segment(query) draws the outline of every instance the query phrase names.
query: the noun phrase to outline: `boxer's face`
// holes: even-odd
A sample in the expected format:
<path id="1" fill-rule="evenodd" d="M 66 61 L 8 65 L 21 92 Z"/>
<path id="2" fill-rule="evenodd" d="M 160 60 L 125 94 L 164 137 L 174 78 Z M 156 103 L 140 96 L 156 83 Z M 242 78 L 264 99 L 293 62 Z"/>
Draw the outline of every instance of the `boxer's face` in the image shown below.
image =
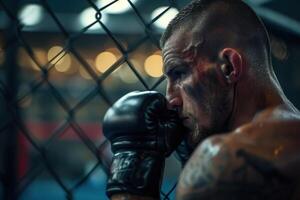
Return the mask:
<path id="1" fill-rule="evenodd" d="M 164 68 L 164 72 L 167 78 L 167 97 L 171 105 L 179 108 L 181 116 L 184 121 L 184 124 L 191 130 L 188 134 L 188 141 L 193 146 L 197 145 L 203 139 L 212 134 L 219 132 L 224 131 L 225 124 L 230 114 L 232 107 L 232 90 L 221 81 L 222 74 L 218 71 L 218 64 L 210 61 L 207 56 L 201 55 L 196 49 L 203 44 L 199 41 L 192 41 L 188 39 L 189 36 L 182 37 L 182 34 L 177 34 L 168 39 L 163 48 Z"/>

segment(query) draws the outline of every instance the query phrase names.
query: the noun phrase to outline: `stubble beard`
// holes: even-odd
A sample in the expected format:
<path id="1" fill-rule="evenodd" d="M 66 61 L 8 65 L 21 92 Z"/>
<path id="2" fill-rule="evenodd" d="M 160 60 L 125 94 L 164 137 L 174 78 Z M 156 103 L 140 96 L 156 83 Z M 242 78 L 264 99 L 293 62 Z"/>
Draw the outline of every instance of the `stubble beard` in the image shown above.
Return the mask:
<path id="1" fill-rule="evenodd" d="M 190 131 L 188 135 L 188 139 L 187 140 L 190 147 L 195 148 L 205 139 L 211 135 L 212 133 L 212 131 L 207 128 L 206 128 L 202 126 L 197 122 L 195 122 L 193 127 Z"/>
<path id="2" fill-rule="evenodd" d="M 188 135 L 188 140 L 187 138 L 188 143 L 192 148 L 196 148 L 202 141 L 211 136 L 216 134 L 223 133 L 227 130 L 226 128 L 226 124 L 223 123 L 227 121 L 225 120 L 221 120 L 224 119 L 228 118 L 226 117 L 229 112 L 230 108 L 228 99 L 223 98 L 222 97 L 223 101 L 216 101 L 214 105 L 218 105 L 216 106 L 209 106 L 207 107 L 211 109 L 205 109 L 207 116 L 210 116 L 210 121 L 208 126 L 202 125 L 200 119 L 194 118 L 191 119 L 192 123 L 190 124 L 193 124 Z M 221 118 L 219 117 L 222 116 Z"/>

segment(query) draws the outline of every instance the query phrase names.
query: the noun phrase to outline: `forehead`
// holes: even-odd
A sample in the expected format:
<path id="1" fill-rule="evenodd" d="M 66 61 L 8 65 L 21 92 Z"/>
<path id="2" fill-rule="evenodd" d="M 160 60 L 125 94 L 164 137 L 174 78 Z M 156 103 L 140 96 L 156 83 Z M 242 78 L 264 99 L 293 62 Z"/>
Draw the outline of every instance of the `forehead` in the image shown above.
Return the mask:
<path id="1" fill-rule="evenodd" d="M 166 41 L 164 47 L 163 45 L 162 53 L 165 54 L 169 52 L 170 51 L 174 51 L 179 52 L 183 50 L 187 44 L 188 40 L 191 36 L 190 34 L 185 31 L 181 30 L 176 30 Z"/>
<path id="2" fill-rule="evenodd" d="M 185 34 L 184 34 L 177 31 L 173 34 L 172 34 L 170 38 L 166 41 L 164 46 L 162 50 L 163 60 L 164 65 L 163 69 L 164 73 L 168 72 L 169 70 L 175 66 L 178 66 L 183 60 L 183 49 L 185 48 L 186 44 L 186 38 L 189 36 L 184 37 Z"/>
<path id="3" fill-rule="evenodd" d="M 204 42 L 204 38 L 202 34 L 198 31 L 192 28 L 190 30 L 187 28 L 182 28 L 180 29 L 175 31 L 165 43 L 165 44 L 162 50 L 164 64 L 164 68 L 168 68 L 170 64 L 171 65 L 176 65 L 176 63 L 180 63 L 184 61 L 189 61 L 194 60 L 197 52 Z"/>
<path id="4" fill-rule="evenodd" d="M 184 25 L 180 27 L 173 31 L 172 35 L 167 39 L 162 49 L 162 53 L 165 54 L 169 52 L 170 51 L 177 51 L 175 52 L 181 53 L 188 50 L 193 47 L 198 47 L 203 44 L 204 40 L 204 35 L 202 31 L 201 24 L 199 23 L 193 26 L 189 25 Z"/>
<path id="5" fill-rule="evenodd" d="M 205 31 L 205 25 L 206 27 L 205 21 L 207 21 L 203 19 L 207 18 L 202 15 L 199 15 L 194 17 L 187 19 L 179 24 L 178 25 L 172 32 L 170 36 L 166 41 L 164 46 L 163 49 L 174 48 L 174 46 L 179 48 L 183 48 L 188 45 L 192 42 L 196 43 L 198 39 L 203 40 L 203 38 Z"/>

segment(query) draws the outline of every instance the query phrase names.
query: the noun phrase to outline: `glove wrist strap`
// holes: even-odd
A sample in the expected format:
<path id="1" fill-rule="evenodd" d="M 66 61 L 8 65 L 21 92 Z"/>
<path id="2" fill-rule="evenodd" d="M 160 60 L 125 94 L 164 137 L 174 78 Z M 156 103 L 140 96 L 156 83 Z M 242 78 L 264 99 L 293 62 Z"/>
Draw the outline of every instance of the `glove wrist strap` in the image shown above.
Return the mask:
<path id="1" fill-rule="evenodd" d="M 109 179 L 107 185 L 106 193 L 110 197 L 114 194 L 127 193 L 136 195 L 147 196 L 153 197 L 159 199 L 160 189 L 164 166 L 165 160 L 163 156 L 148 152 L 122 151 L 124 152 L 119 152 L 114 155 Z"/>

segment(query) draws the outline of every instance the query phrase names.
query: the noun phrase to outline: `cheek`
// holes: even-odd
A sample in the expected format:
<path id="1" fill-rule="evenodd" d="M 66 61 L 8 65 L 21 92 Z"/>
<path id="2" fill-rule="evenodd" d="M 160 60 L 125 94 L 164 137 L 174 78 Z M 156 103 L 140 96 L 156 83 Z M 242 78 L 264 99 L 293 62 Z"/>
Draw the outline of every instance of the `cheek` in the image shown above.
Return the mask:
<path id="1" fill-rule="evenodd" d="M 203 90 L 201 85 L 200 84 L 200 83 L 194 83 L 190 84 L 184 84 L 182 88 L 187 97 L 188 98 L 198 101 L 200 101 L 203 96 Z"/>
<path id="2" fill-rule="evenodd" d="M 200 107 L 203 112 L 208 114 L 212 108 L 213 107 L 212 103 L 217 103 L 215 102 L 218 97 L 219 96 L 222 89 L 220 85 L 218 80 L 217 75 L 213 69 L 209 70 L 208 70 L 204 73 L 194 72 L 190 79 L 186 80 L 182 85 L 182 89 L 185 95 L 186 95 L 186 99 L 189 100 L 189 104 L 193 104 L 192 105 L 186 107 L 194 106 L 190 108 L 195 110 L 196 107 Z"/>
<path id="3" fill-rule="evenodd" d="M 201 103 L 202 100 L 204 95 L 203 95 L 205 91 L 204 90 L 204 86 L 203 88 L 202 82 L 199 81 L 200 79 L 198 75 L 194 73 L 191 77 L 183 82 L 182 86 L 182 90 L 184 94 L 184 99 L 191 101 L 189 102 L 195 104 Z"/>
<path id="4" fill-rule="evenodd" d="M 190 81 L 185 81 L 181 88 L 182 90 L 183 108 L 183 112 L 187 113 L 185 114 L 190 114 L 194 116 L 195 117 L 199 115 L 199 111 L 202 110 L 203 110 L 203 103 L 204 105 L 203 98 L 203 87 L 199 81 L 197 82 L 192 79 L 188 80 Z"/>

